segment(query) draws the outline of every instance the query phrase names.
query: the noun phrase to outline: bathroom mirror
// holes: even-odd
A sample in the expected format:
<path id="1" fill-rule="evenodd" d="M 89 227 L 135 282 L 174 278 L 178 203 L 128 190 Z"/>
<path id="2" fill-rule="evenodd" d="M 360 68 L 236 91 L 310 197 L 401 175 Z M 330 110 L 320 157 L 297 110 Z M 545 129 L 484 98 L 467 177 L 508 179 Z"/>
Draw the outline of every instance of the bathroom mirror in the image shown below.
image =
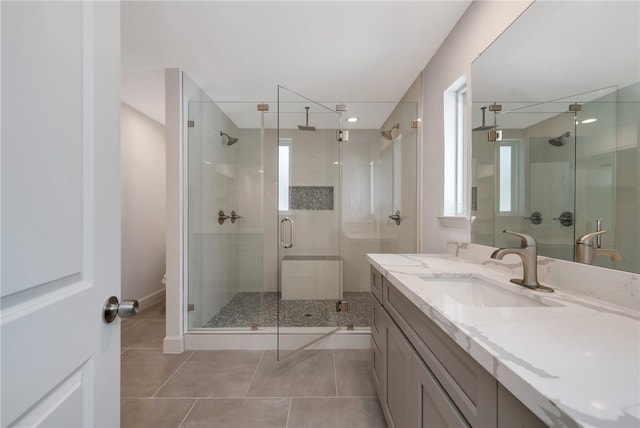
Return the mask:
<path id="1" fill-rule="evenodd" d="M 524 232 L 537 238 L 540 255 L 575 261 L 575 244 L 577 239 L 600 228 L 607 231 L 591 240 L 592 246 L 600 248 L 596 256 L 587 261 L 594 265 L 640 273 L 640 195 L 639 185 L 640 153 L 638 149 L 640 113 L 640 2 L 542 2 L 532 4 L 472 65 L 472 214 L 475 218 L 471 225 L 472 242 L 493 246 L 511 246 L 515 244 L 501 233 L 504 228 Z"/>

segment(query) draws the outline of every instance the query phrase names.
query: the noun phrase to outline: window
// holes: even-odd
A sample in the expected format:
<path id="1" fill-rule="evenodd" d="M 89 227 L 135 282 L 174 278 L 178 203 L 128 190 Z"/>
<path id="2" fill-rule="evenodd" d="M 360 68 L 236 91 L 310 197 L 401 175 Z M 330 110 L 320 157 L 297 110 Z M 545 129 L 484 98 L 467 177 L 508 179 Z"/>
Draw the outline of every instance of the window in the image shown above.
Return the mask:
<path id="1" fill-rule="evenodd" d="M 290 176 L 290 167 L 292 139 L 280 139 L 279 143 L 278 162 L 278 177 L 279 181 L 278 192 L 278 205 L 280 211 L 289 211 L 290 207 L 289 198 Z"/>
<path id="2" fill-rule="evenodd" d="M 443 212 L 445 216 L 468 216 L 468 180 L 467 167 L 468 153 L 466 132 L 467 122 L 467 96 L 466 75 L 459 77 L 444 93 L 445 147 L 444 206 Z"/>
<path id="3" fill-rule="evenodd" d="M 522 187 L 524 186 L 524 156 L 522 148 L 523 144 L 521 140 L 503 140 L 498 143 L 496 154 L 496 170 L 497 198 L 496 203 L 498 211 L 501 215 L 521 215 L 523 212 L 523 201 L 520 195 L 523 195 Z"/>

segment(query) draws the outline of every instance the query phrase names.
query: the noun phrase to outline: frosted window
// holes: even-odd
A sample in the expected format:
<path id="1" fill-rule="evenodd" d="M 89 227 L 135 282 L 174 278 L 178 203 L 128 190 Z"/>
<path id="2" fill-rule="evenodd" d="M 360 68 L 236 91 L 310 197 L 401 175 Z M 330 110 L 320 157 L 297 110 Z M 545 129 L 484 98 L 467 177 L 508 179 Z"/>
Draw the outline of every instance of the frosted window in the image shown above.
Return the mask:
<path id="1" fill-rule="evenodd" d="M 501 212 L 509 212 L 513 211 L 512 204 L 512 150 L 511 146 L 501 146 L 499 149 L 499 206 Z"/>
<path id="2" fill-rule="evenodd" d="M 279 211 L 289 211 L 290 207 L 289 195 L 290 179 L 290 165 L 291 143 L 290 142 L 283 142 L 282 139 L 279 146 L 278 165 L 278 172 L 279 184 L 278 191 Z"/>

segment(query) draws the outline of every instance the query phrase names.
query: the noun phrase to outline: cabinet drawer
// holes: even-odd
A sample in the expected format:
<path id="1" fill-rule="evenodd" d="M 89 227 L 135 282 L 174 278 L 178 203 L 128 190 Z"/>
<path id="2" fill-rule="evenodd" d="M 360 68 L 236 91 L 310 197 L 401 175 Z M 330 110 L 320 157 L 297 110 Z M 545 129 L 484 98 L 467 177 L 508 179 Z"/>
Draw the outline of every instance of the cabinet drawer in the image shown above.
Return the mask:
<path id="1" fill-rule="evenodd" d="M 383 278 L 381 273 L 376 270 L 372 265 L 370 268 L 370 281 L 371 291 L 376 298 L 377 298 L 379 302 L 382 302 L 383 296 Z"/>
<path id="2" fill-rule="evenodd" d="M 384 278 L 383 283 L 383 305 L 411 342 L 420 356 L 431 370 L 436 378 L 470 424 L 477 427 L 496 426 L 497 420 L 496 410 L 497 402 L 497 381 L 469 355 L 452 340 L 432 321 L 390 283 Z"/>

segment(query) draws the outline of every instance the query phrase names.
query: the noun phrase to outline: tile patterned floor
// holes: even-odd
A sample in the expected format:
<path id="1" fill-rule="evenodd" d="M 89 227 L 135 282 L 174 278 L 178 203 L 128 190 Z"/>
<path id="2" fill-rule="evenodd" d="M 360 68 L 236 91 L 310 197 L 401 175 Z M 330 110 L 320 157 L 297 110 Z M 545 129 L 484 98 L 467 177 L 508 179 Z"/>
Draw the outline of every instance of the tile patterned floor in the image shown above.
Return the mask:
<path id="1" fill-rule="evenodd" d="M 376 394 L 370 369 L 370 355 L 368 350 L 312 350 L 299 352 L 281 362 L 276 361 L 276 351 L 188 351 L 179 355 L 162 355 L 162 342 L 164 327 L 164 302 L 122 322 L 122 338 L 121 427 L 168 427 L 177 428 L 210 427 L 266 428 L 323 427 L 329 428 L 386 427 Z"/>

